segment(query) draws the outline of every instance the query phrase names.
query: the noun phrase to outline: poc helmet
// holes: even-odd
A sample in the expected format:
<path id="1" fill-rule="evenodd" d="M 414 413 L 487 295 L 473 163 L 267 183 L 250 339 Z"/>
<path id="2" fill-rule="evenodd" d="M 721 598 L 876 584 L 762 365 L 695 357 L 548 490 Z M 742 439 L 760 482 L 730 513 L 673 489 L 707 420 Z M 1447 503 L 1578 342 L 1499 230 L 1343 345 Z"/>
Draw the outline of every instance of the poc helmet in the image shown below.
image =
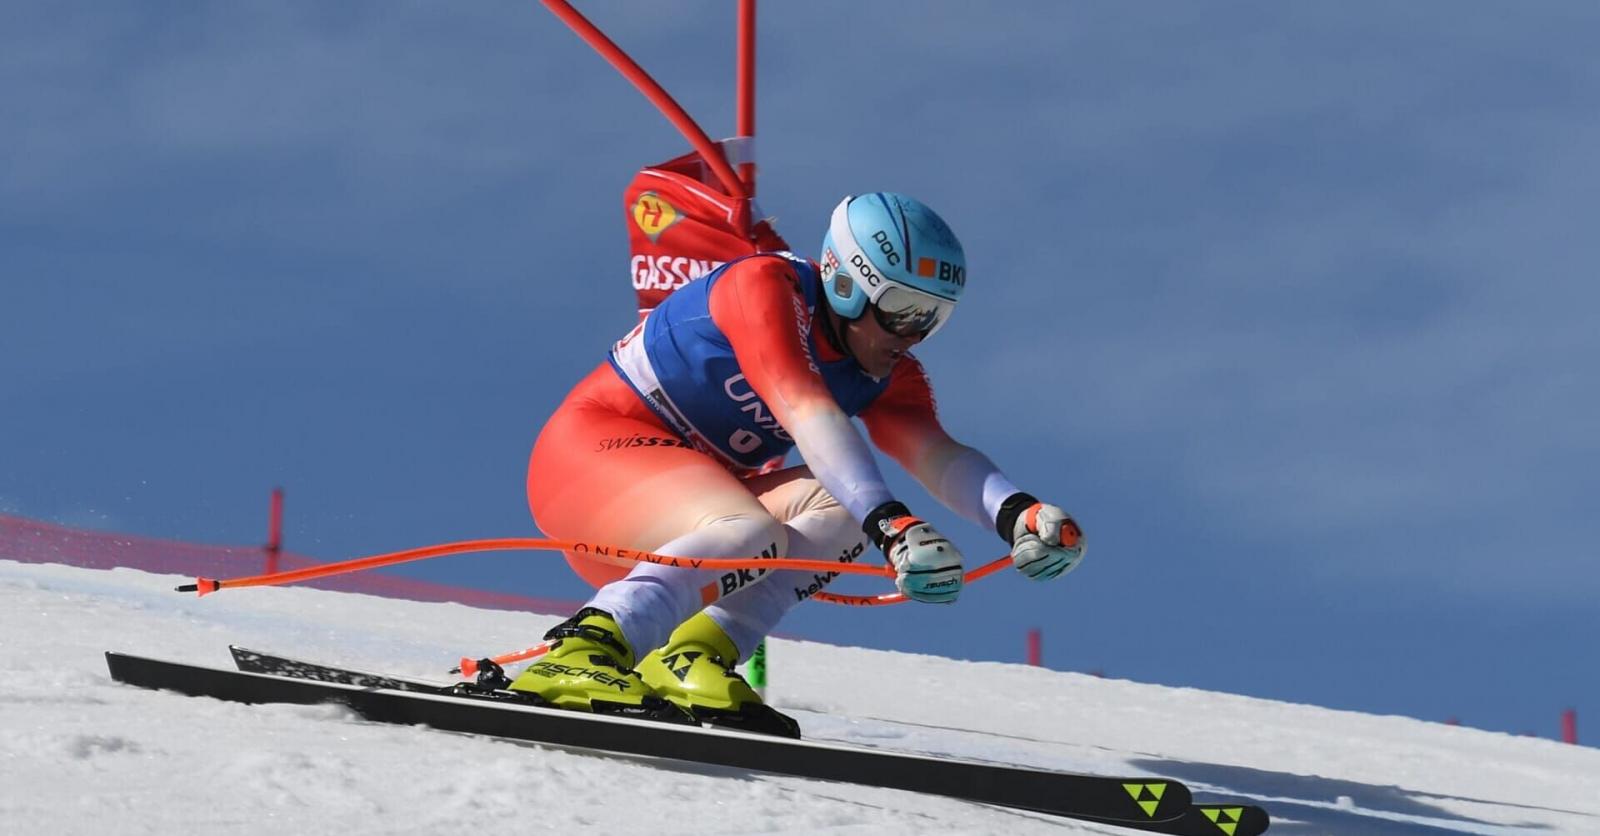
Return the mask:
<path id="1" fill-rule="evenodd" d="M 833 210 L 820 261 L 824 293 L 831 308 L 846 319 L 859 319 L 870 306 L 882 327 L 901 336 L 929 336 L 945 324 L 964 290 L 966 269 L 963 248 L 947 224 L 928 206 L 907 196 L 889 191 L 847 197 Z"/>

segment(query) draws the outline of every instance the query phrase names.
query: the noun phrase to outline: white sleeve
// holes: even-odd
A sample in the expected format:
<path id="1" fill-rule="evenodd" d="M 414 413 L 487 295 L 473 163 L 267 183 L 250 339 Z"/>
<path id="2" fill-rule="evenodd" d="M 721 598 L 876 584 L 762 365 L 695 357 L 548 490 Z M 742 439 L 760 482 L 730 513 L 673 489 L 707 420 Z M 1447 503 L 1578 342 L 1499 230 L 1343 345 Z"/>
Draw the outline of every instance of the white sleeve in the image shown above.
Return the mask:
<path id="1" fill-rule="evenodd" d="M 1002 504 L 1007 498 L 1020 491 L 987 456 L 973 448 L 959 444 L 959 449 L 943 465 L 942 469 L 925 483 L 925 487 L 943 504 L 963 517 L 986 529 L 993 529 Z"/>
<path id="2" fill-rule="evenodd" d="M 893 499 L 868 445 L 849 418 L 841 409 L 812 409 L 809 415 L 788 429 L 800 454 L 824 488 L 859 521 L 863 521 L 871 510 Z"/>

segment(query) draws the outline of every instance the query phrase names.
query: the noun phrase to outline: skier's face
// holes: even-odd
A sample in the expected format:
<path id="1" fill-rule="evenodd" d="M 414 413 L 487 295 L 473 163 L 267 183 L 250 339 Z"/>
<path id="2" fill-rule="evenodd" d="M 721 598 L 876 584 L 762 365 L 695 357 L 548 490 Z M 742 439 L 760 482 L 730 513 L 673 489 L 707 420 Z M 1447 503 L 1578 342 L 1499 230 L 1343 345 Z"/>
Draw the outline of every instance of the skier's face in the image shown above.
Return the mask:
<path id="1" fill-rule="evenodd" d="M 878 378 L 887 377 L 900 357 L 912 347 L 922 341 L 923 336 L 920 332 L 906 337 L 886 330 L 869 310 L 867 314 L 844 323 L 843 333 L 848 348 L 857 361 L 869 375 Z"/>

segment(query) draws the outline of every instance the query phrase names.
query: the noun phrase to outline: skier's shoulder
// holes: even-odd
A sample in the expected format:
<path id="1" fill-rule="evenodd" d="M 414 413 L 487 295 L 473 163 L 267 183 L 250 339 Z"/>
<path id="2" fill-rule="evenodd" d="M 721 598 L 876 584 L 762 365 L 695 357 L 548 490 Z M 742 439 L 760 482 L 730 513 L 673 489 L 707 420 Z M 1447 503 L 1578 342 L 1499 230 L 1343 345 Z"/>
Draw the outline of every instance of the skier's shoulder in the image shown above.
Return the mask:
<path id="1" fill-rule="evenodd" d="M 772 251 L 752 254 L 729 263 L 716 278 L 710 293 L 714 295 L 737 295 L 745 298 L 775 296 L 782 297 L 795 296 L 806 298 L 806 283 L 815 273 L 815 265 L 789 251 Z"/>
<path id="2" fill-rule="evenodd" d="M 795 284 L 807 273 L 815 274 L 817 268 L 814 263 L 787 250 L 763 251 L 739 258 L 729 263 L 724 272 L 728 274 L 755 275 L 768 278 L 781 277 Z"/>

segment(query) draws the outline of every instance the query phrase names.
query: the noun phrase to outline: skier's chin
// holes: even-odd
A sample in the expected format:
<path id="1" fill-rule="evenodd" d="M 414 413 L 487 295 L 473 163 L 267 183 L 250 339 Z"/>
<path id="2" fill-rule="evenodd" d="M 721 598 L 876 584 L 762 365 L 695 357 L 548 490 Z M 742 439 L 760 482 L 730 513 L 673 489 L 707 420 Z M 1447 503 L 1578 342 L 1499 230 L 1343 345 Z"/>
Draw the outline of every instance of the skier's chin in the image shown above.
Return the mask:
<path id="1" fill-rule="evenodd" d="M 875 378 L 887 377 L 901 358 L 917 340 L 896 337 L 885 332 L 867 316 L 850 322 L 845 329 L 845 340 L 851 354 L 866 373 Z"/>
<path id="2" fill-rule="evenodd" d="M 879 348 L 868 352 L 866 357 L 858 358 L 864 370 L 873 377 L 878 378 L 887 377 L 892 371 L 894 366 L 902 355 L 902 351 Z"/>

